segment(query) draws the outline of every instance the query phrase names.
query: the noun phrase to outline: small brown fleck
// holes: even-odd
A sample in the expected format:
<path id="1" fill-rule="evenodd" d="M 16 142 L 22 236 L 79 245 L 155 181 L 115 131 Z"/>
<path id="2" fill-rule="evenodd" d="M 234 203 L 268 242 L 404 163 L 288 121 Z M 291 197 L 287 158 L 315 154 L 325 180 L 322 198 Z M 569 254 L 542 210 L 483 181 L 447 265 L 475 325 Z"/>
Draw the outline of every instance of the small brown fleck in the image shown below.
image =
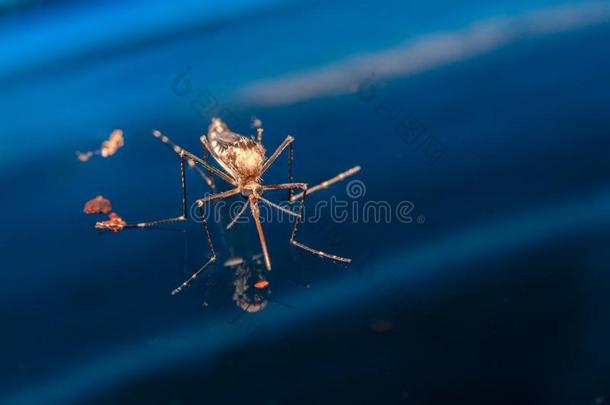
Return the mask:
<path id="1" fill-rule="evenodd" d="M 124 144 L 124 140 L 123 131 L 120 129 L 115 129 L 109 136 L 107 140 L 102 143 L 101 147 L 97 150 L 84 152 L 76 151 L 77 158 L 82 162 L 87 162 L 91 157 L 95 155 L 99 155 L 105 158 L 114 155 Z"/>
<path id="2" fill-rule="evenodd" d="M 112 206 L 110 201 L 99 194 L 98 196 L 86 202 L 83 211 L 87 214 L 101 214 L 99 213 L 108 214 L 112 210 Z"/>
<path id="3" fill-rule="evenodd" d="M 93 156 L 93 152 L 92 151 L 84 152 L 76 151 L 77 158 L 82 162 L 86 162 Z"/>
<path id="4" fill-rule="evenodd" d="M 101 221 L 96 223 L 95 228 L 98 229 L 108 229 L 114 232 L 118 232 L 123 230 L 126 224 L 126 222 L 117 214 L 112 211 L 109 215 L 109 219 L 105 221 Z"/>
<path id="5" fill-rule="evenodd" d="M 124 141 L 123 132 L 121 129 L 115 129 L 110 135 L 108 140 L 103 142 L 101 149 L 101 153 L 102 157 L 107 157 L 115 154 L 118 149 L 124 145 Z"/>
<path id="6" fill-rule="evenodd" d="M 260 289 L 266 288 L 269 284 L 270 283 L 266 280 L 261 280 L 257 282 L 254 285 L 255 288 Z"/>

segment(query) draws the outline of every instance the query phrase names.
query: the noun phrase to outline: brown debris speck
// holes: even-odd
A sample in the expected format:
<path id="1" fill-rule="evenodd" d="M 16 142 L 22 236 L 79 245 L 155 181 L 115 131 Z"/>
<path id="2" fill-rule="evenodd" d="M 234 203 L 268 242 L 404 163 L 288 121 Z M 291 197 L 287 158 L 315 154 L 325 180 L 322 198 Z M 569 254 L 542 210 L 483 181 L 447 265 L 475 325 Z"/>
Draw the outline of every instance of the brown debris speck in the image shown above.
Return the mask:
<path id="1" fill-rule="evenodd" d="M 91 157 L 95 155 L 99 155 L 105 158 L 114 155 L 124 144 L 124 140 L 123 131 L 120 129 L 115 129 L 110 135 L 108 139 L 102 143 L 100 149 L 93 151 L 82 152 L 80 151 L 76 151 L 77 158 L 82 162 L 87 162 Z"/>
<path id="2" fill-rule="evenodd" d="M 99 213 L 108 214 L 112 210 L 112 206 L 110 201 L 102 196 L 100 195 L 86 202 L 83 211 L 87 214 L 101 214 Z"/>
<path id="3" fill-rule="evenodd" d="M 86 162 L 93 156 L 93 152 L 92 151 L 84 152 L 76 151 L 77 158 L 82 162 Z"/>
<path id="4" fill-rule="evenodd" d="M 255 288 L 260 289 L 266 288 L 269 284 L 269 282 L 265 280 L 261 280 L 257 282 L 254 285 Z"/>
<path id="5" fill-rule="evenodd" d="M 123 230 L 126 224 L 126 222 L 116 213 L 113 212 L 109 214 L 109 219 L 105 221 L 101 221 L 96 223 L 95 228 L 98 229 L 107 229 L 113 232 L 118 232 Z"/>
<path id="6" fill-rule="evenodd" d="M 101 152 L 102 157 L 107 157 L 115 154 L 118 149 L 124 145 L 124 141 L 123 132 L 121 129 L 115 129 L 110 135 L 108 140 L 102 143 Z"/>

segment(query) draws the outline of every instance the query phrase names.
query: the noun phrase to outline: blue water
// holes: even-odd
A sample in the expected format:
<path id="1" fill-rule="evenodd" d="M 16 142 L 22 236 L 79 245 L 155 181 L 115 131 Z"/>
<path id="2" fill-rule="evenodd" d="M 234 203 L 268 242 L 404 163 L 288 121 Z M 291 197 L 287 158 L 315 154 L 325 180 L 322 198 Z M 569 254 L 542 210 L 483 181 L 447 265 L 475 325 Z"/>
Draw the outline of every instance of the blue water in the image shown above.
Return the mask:
<path id="1" fill-rule="evenodd" d="M 3 147 L 0 152 L 0 203 L 5 221 L 0 244 L 5 261 L 0 272 L 1 358 L 0 403 L 253 403 L 600 404 L 609 401 L 610 266 L 610 184 L 608 107 L 610 103 L 610 18 L 583 17 L 578 24 L 562 28 L 561 19 L 609 3 L 538 1 L 522 2 L 307 2 L 240 1 L 169 7 L 160 2 L 90 3 L 71 1 L 29 5 L 0 14 L 0 70 Z M 288 134 L 295 136 L 295 178 L 312 184 L 358 163 L 364 169 L 355 177 L 367 187 L 363 201 L 413 202 L 412 223 L 331 222 L 328 210 L 318 224 L 305 224 L 299 237 L 306 243 L 355 259 L 347 268 L 291 248 L 289 224 L 264 224 L 273 263 L 268 308 L 254 314 L 243 312 L 232 303 L 231 270 L 221 264 L 233 254 L 248 257 L 260 251 L 253 224 L 239 225 L 227 234 L 218 223 L 210 226 L 220 259 L 192 287 L 173 297 L 169 292 L 208 258 L 201 225 L 191 221 L 157 230 L 100 233 L 92 228 L 96 219 L 82 213 L 83 202 L 99 194 L 110 197 L 118 213 L 133 222 L 179 214 L 180 188 L 177 157 L 149 134 L 159 128 L 184 148 L 200 153 L 199 139 L 211 117 L 192 110 L 191 99 L 202 90 L 214 95 L 223 117 L 245 132 L 252 114 L 264 120 L 264 142 L 271 151 Z M 441 33 L 457 39 L 467 28 L 507 22 L 515 36 L 494 46 L 411 73 L 382 74 L 379 65 L 366 68 L 371 56 Z M 340 65 L 364 57 L 363 75 L 374 74 L 375 97 L 363 98 L 361 78 L 348 68 L 343 73 L 354 85 L 274 105 L 242 97 L 252 83 L 298 77 L 307 81 Z M 113 157 L 80 163 L 73 151 L 93 148 L 114 128 L 123 128 L 127 144 Z M 311 196 L 310 203 L 337 198 L 350 201 L 344 183 Z M 189 198 L 191 202 L 210 190 L 189 170 Z M 286 181 L 286 160 L 282 157 L 265 178 L 266 183 Z M 188 68 L 189 95 L 175 94 L 175 79 Z M 520 30 L 531 17 L 539 28 L 550 14 L 549 30 Z M 420 129 L 397 133 L 396 124 L 407 117 Z M 391 119 L 382 106 L 399 105 L 400 113 Z"/>

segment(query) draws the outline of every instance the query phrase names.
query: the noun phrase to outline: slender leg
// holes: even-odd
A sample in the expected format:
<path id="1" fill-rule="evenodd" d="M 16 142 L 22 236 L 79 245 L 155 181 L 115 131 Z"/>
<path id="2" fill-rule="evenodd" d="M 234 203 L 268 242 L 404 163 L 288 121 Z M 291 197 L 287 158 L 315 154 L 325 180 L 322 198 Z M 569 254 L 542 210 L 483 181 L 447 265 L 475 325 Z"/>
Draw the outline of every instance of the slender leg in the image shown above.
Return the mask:
<path id="1" fill-rule="evenodd" d="M 206 197 L 196 200 L 196 204 L 197 203 L 199 207 L 201 207 L 208 202 L 218 200 L 224 199 L 238 194 L 241 192 L 238 188 L 235 188 L 230 190 L 208 195 Z"/>
<path id="2" fill-rule="evenodd" d="M 183 150 L 180 146 L 171 141 L 168 137 L 164 135 L 158 130 L 153 130 L 152 134 L 163 143 L 169 146 L 175 152 L 180 155 Z M 214 184 L 213 179 L 205 174 L 196 164 L 194 160 L 188 158 L 187 162 L 190 168 L 194 168 L 207 184 L 212 188 L 214 188 Z"/>
<path id="3" fill-rule="evenodd" d="M 314 249 L 299 242 L 296 239 L 299 223 L 300 225 L 300 220 L 295 221 L 295 222 L 290 240 L 290 243 L 307 251 L 318 256 L 327 258 L 334 261 L 346 263 L 350 263 L 352 259 L 338 256 Z M 303 210 L 305 197 L 307 194 L 307 188 L 303 188 L 302 196 L 299 211 L 300 214 Z"/>
<path id="4" fill-rule="evenodd" d="M 308 184 L 304 183 L 286 183 L 284 184 L 275 184 L 263 185 L 263 190 L 266 191 L 280 190 L 295 189 L 297 188 L 302 189 L 306 189 Z"/>
<path id="5" fill-rule="evenodd" d="M 289 146 L 288 155 L 288 183 L 292 183 L 294 181 L 293 178 L 293 169 L 294 151 L 294 147 L 292 142 Z M 292 201 L 292 189 L 288 189 L 288 201 Z"/>
<path id="6" fill-rule="evenodd" d="M 263 232 L 262 227 L 260 220 L 260 213 L 256 196 L 250 195 L 249 201 L 253 217 L 255 222 L 261 245 L 265 264 L 267 270 L 270 271 L 271 269 L 271 263 L 268 252 L 267 246 Z"/>
<path id="7" fill-rule="evenodd" d="M 178 287 L 173 290 L 171 294 L 174 295 L 178 293 L 192 282 L 205 268 L 216 260 L 216 254 L 209 231 L 207 223 L 203 210 L 203 205 L 212 201 L 221 200 L 235 194 L 236 193 L 230 194 L 231 191 L 235 191 L 237 189 L 209 195 L 198 201 L 199 209 L 199 213 L 203 224 L 208 245 L 211 255 L 209 260 Z"/>
<path id="8" fill-rule="evenodd" d="M 334 261 L 346 263 L 350 263 L 352 259 L 342 257 L 327 253 L 323 251 L 314 249 L 301 243 L 296 240 L 299 225 L 302 219 L 295 221 L 295 222 L 291 236 L 290 243 L 311 253 Z M 307 185 L 304 183 L 287 183 L 285 184 L 280 184 L 263 186 L 263 190 L 278 190 L 292 188 L 299 188 L 302 190 L 301 197 L 301 201 L 298 212 L 301 218 L 304 205 L 305 197 L 307 194 Z"/>
<path id="9" fill-rule="evenodd" d="M 300 215 L 290 210 L 275 203 L 260 196 L 257 197 L 257 198 L 270 206 L 279 210 L 289 215 L 293 216 L 300 219 Z"/>
<path id="10" fill-rule="evenodd" d="M 180 152 L 180 169 L 181 175 L 182 197 L 182 213 L 180 216 L 167 218 L 148 222 L 144 222 L 135 224 L 126 224 L 121 227 L 125 228 L 144 228 L 166 223 L 172 222 L 183 221 L 188 218 L 187 201 L 186 185 L 185 166 L 185 157 L 183 152 Z"/>
<path id="11" fill-rule="evenodd" d="M 205 268 L 216 260 L 216 254 L 209 231 L 206 219 L 204 217 L 202 208 L 200 206 L 199 210 L 203 225 L 206 238 L 211 255 L 207 262 L 194 273 L 185 281 L 178 287 L 172 290 L 171 294 L 175 295 L 180 292 L 183 288 L 187 287 Z"/>
<path id="12" fill-rule="evenodd" d="M 221 178 L 225 181 L 232 185 L 236 185 L 235 180 L 225 173 L 211 165 L 207 161 L 203 161 L 203 160 L 182 148 L 172 142 L 168 137 L 163 135 L 159 130 L 153 131 L 153 135 L 158 138 L 164 143 L 168 144 L 177 153 L 183 153 L 188 159 L 193 161 L 194 163 L 198 163 L 205 167 L 210 173 L 216 175 Z"/>
<path id="13" fill-rule="evenodd" d="M 197 166 L 195 162 L 191 159 L 188 160 L 189 167 L 194 168 L 212 190 L 216 190 L 215 183 L 212 177 L 205 174 L 202 169 Z"/>
<path id="14" fill-rule="evenodd" d="M 260 145 L 262 142 L 263 128 L 257 128 L 257 141 Z"/>
<path id="15" fill-rule="evenodd" d="M 227 230 L 231 229 L 234 225 L 239 219 L 243 214 L 248 206 L 248 204 L 249 203 L 245 202 L 238 213 L 237 214 L 231 221 L 227 226 L 226 229 Z"/>
<path id="16" fill-rule="evenodd" d="M 205 167 L 210 173 L 214 174 L 222 179 L 228 183 L 234 186 L 236 185 L 236 181 L 226 174 L 220 170 L 196 156 L 190 153 L 185 151 L 185 155 L 189 158 Z"/>
<path id="17" fill-rule="evenodd" d="M 294 141 L 294 139 L 292 136 L 288 135 L 285 139 L 269 158 L 266 160 L 263 166 L 261 173 L 261 175 L 265 173 L 265 172 L 273 163 L 286 147 Z"/>
<path id="18" fill-rule="evenodd" d="M 211 153 L 207 144 L 207 140 L 205 135 L 204 135 L 200 137 L 200 141 L 202 145 L 202 148 L 204 152 L 204 160 L 208 165 L 209 163 L 209 156 Z M 212 181 L 212 185 L 211 186 L 214 190 L 216 189 L 214 180 L 211 176 L 212 173 L 208 170 L 208 174 L 210 175 Z"/>
<path id="19" fill-rule="evenodd" d="M 310 188 L 308 188 L 307 193 L 309 195 L 321 189 L 325 189 L 338 182 L 343 180 L 348 177 L 355 174 L 361 170 L 361 166 L 356 166 L 346 171 L 341 173 L 330 179 L 324 181 Z M 301 193 L 291 196 L 289 201 L 294 202 L 298 200 L 302 197 L 303 193 L 302 191 Z"/>

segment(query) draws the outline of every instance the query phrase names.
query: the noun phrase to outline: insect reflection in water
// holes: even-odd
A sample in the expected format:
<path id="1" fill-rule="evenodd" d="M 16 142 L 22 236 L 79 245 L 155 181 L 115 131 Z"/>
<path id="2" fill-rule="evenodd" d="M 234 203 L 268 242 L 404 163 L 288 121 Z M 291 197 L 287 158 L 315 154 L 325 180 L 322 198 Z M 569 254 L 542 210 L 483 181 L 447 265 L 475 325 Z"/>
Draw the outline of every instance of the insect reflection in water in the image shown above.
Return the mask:
<path id="1" fill-rule="evenodd" d="M 271 293 L 269 283 L 265 277 L 262 259 L 262 254 L 258 254 L 249 259 L 237 258 L 233 258 L 226 261 L 224 266 L 232 269 L 233 273 L 233 290 L 232 299 L 235 304 L 244 311 L 251 313 L 255 313 L 261 311 L 266 308 L 269 302 Z"/>

